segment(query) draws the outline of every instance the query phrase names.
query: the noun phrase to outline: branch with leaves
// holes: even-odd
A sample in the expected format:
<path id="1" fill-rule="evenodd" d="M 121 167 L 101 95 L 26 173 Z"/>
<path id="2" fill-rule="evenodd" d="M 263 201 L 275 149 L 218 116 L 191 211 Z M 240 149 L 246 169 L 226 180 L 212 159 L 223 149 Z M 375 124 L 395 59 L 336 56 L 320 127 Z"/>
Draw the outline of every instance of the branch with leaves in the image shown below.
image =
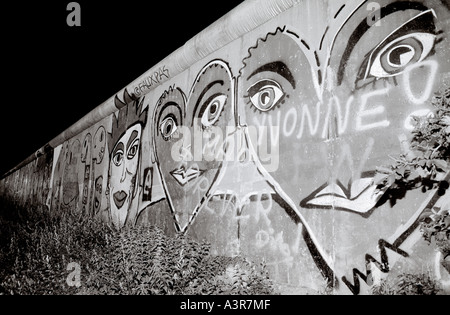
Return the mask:
<path id="1" fill-rule="evenodd" d="M 443 182 L 444 176 L 450 169 L 450 87 L 447 87 L 445 90 L 438 92 L 432 100 L 432 104 L 435 108 L 434 114 L 420 117 L 413 117 L 413 128 L 409 151 L 400 155 L 399 157 L 391 157 L 393 164 L 389 167 L 379 167 L 375 179 L 375 184 L 377 184 L 379 189 L 388 189 L 405 188 L 410 189 L 422 187 L 423 189 L 439 188 L 444 191 L 448 188 L 449 184 Z"/>
<path id="2" fill-rule="evenodd" d="M 450 85 L 448 84 L 436 93 L 431 102 L 435 109 L 433 113 L 422 117 L 413 117 L 413 129 L 408 152 L 404 153 L 397 157 L 391 157 L 393 164 L 388 167 L 378 167 L 375 180 L 378 190 L 385 191 L 389 197 L 402 196 L 406 191 L 420 188 L 424 191 L 431 189 L 437 189 L 438 195 L 443 196 L 450 185 L 446 178 L 450 170 Z M 424 239 L 430 242 L 432 238 L 439 238 L 444 247 L 439 245 L 440 249 L 449 247 L 450 241 L 450 218 L 448 206 L 444 208 L 426 209 L 421 217 L 421 229 Z"/>

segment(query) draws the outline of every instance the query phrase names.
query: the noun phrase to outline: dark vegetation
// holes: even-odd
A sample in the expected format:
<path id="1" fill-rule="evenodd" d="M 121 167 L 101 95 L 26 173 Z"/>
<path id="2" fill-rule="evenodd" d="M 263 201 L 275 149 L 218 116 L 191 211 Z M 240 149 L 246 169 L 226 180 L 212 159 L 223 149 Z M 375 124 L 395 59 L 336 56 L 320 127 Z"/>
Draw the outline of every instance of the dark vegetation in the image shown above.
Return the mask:
<path id="1" fill-rule="evenodd" d="M 389 283 L 388 281 L 384 280 L 380 284 L 376 285 L 372 288 L 372 294 L 375 295 L 445 295 L 445 294 L 439 284 L 430 274 L 426 273 L 418 274 L 404 273 L 397 277 L 394 282 Z"/>
<path id="2" fill-rule="evenodd" d="M 210 255 L 210 244 L 197 242 L 184 236 L 168 237 L 158 228 L 151 226 L 143 226 L 116 231 L 101 221 L 67 212 L 61 213 L 52 213 L 45 207 L 39 208 L 20 209 L 3 201 L 0 212 L 0 295 L 71 295 L 75 294 L 92 295 L 156 295 L 213 294 L 220 295 L 275 294 L 272 284 L 264 265 L 256 265 L 246 259 L 239 257 L 230 258 Z M 74 273 L 75 269 L 68 268 L 70 263 L 78 264 L 81 272 L 78 285 Z"/>

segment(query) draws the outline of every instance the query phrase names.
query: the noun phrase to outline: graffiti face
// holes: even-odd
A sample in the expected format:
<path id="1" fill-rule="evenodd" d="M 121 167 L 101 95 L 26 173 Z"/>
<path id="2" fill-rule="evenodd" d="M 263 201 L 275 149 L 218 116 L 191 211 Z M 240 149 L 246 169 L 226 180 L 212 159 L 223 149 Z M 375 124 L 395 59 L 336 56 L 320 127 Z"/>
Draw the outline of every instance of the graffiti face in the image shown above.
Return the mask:
<path id="1" fill-rule="evenodd" d="M 337 5 L 334 17 L 317 41 L 303 38 L 301 33 L 284 28 L 269 34 L 250 49 L 241 71 L 239 101 L 239 113 L 244 116 L 247 125 L 266 126 L 279 126 L 279 134 L 272 134 L 271 141 L 280 141 L 280 168 L 270 173 L 258 161 L 258 167 L 277 191 L 297 213 L 319 241 L 325 253 L 336 262 L 333 266 L 340 276 L 348 271 L 348 257 L 363 257 L 365 253 L 375 251 L 380 240 L 385 239 L 397 240 L 400 234 L 398 228 L 417 214 L 426 196 L 408 194 L 394 207 L 402 210 L 395 211 L 381 199 L 386 190 L 377 191 L 374 182 L 377 167 L 391 164 L 390 154 L 399 154 L 407 148 L 402 144 L 410 136 L 412 116 L 431 114 L 430 97 L 449 70 L 445 36 L 448 26 L 438 21 L 449 19 L 448 9 L 435 0 L 430 6 L 427 2 L 381 1 L 377 23 L 368 23 L 367 2 L 354 0 L 352 3 Z M 335 233 L 330 229 L 337 224 L 352 233 Z M 259 144 L 249 139 L 255 152 Z M 389 217 L 389 224 L 377 224 Z M 360 266 L 366 264 L 363 258 Z"/>
<path id="2" fill-rule="evenodd" d="M 163 95 L 157 105 L 154 116 L 154 147 L 157 158 L 157 162 L 167 196 L 175 217 L 178 229 L 183 232 L 209 196 L 217 182 L 223 166 L 223 159 L 215 157 L 223 150 L 223 136 L 226 132 L 226 127 L 232 116 L 232 84 L 231 75 L 227 65 L 220 61 L 213 61 L 206 66 L 197 77 L 187 100 L 184 94 L 180 89 L 172 88 Z"/>
<path id="3" fill-rule="evenodd" d="M 101 127 L 99 127 L 95 134 L 93 142 L 94 143 L 93 148 L 93 161 L 94 159 L 98 165 L 102 162 L 105 153 L 106 139 L 106 131 L 105 129 L 102 125 Z"/>
<path id="4" fill-rule="evenodd" d="M 62 192 L 63 204 L 66 208 L 75 208 L 75 204 L 79 195 L 79 191 L 80 191 L 78 183 L 79 180 L 78 176 L 77 163 L 79 162 L 81 153 L 81 145 L 79 140 L 75 140 L 70 147 L 65 149 L 65 166 L 63 176 L 63 183 L 64 183 Z"/>
<path id="5" fill-rule="evenodd" d="M 110 158 L 109 169 L 109 177 L 108 190 L 111 220 L 117 228 L 123 227 L 130 215 L 130 209 L 133 210 L 132 203 L 137 194 L 139 181 L 138 182 L 140 160 L 141 142 L 142 132 L 146 122 L 148 108 L 141 112 L 143 100 L 139 102 L 134 102 L 119 111 L 118 118 L 113 116 L 112 131 L 109 137 Z"/>
<path id="6" fill-rule="evenodd" d="M 269 131 L 271 126 L 279 126 L 279 134 L 272 132 L 267 140 L 272 145 L 279 141 L 281 150 L 288 150 L 280 154 L 280 166 L 289 165 L 293 167 L 280 167 L 271 175 L 277 178 L 293 178 L 288 175 L 297 170 L 293 161 L 306 165 L 312 156 L 320 151 L 318 131 L 318 126 L 307 126 L 307 122 L 311 120 L 311 116 L 320 113 L 320 103 L 315 92 L 313 71 L 311 71 L 310 62 L 300 46 L 291 35 L 278 29 L 275 35 L 271 35 L 264 41 L 258 42 L 257 48 L 251 51 L 251 57 L 245 60 L 245 67 L 242 71 L 240 101 L 248 125 L 267 126 Z M 296 172 L 296 176 L 308 178 L 315 172 L 310 168 L 305 166 L 306 172 Z M 252 147 L 256 149 L 259 143 L 252 143 Z M 284 47 L 281 51 L 271 47 Z M 302 150 L 307 144 L 309 150 Z M 298 190 L 291 185 L 293 192 Z M 300 123 L 302 128 L 297 128 Z"/>
<path id="7" fill-rule="evenodd" d="M 139 160 L 140 140 L 142 131 L 142 127 L 140 124 L 136 124 L 128 129 L 125 134 L 121 137 L 112 151 L 110 166 L 110 187 L 111 209 L 111 216 L 113 221 L 116 226 L 123 226 L 127 217 L 130 204 L 135 195 L 136 181 Z"/>
<path id="8" fill-rule="evenodd" d="M 96 214 L 100 211 L 102 196 L 103 176 L 99 176 L 95 181 L 94 201 L 93 202 L 94 214 Z"/>
<path id="9" fill-rule="evenodd" d="M 333 91 L 333 102 L 342 106 L 348 114 L 334 114 L 336 120 L 335 129 L 336 138 L 347 138 L 344 150 L 336 155 L 334 162 L 341 167 L 332 172 L 337 184 L 324 185 L 301 203 L 306 207 L 335 208 L 367 214 L 374 208 L 384 192 L 376 193 L 372 182 L 376 167 L 388 164 L 385 151 L 399 152 L 400 141 L 407 138 L 412 128 L 411 117 L 431 114 L 432 107 L 428 103 L 442 74 L 447 71 L 441 31 L 435 11 L 424 4 L 416 2 L 391 2 L 384 1 L 379 18 L 379 25 L 370 25 L 363 22 L 367 17 L 364 6 L 358 9 L 350 19 L 346 20 L 341 30 L 337 35 L 331 48 L 329 63 L 329 79 L 327 89 Z M 349 160 L 358 171 L 349 172 L 343 164 L 345 154 L 361 157 Z M 345 137 L 348 128 L 354 129 L 352 137 Z M 353 128 L 348 116 L 353 114 L 354 119 Z M 359 150 L 356 144 L 366 142 Z M 442 9 L 444 13 L 446 8 L 438 6 L 434 9 Z"/>

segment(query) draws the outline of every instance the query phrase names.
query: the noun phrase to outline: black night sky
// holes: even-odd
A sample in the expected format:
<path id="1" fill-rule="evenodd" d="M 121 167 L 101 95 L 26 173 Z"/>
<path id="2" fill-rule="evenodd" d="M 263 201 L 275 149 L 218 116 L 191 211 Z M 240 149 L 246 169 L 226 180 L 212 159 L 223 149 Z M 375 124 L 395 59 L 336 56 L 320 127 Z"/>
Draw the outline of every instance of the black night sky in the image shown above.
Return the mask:
<path id="1" fill-rule="evenodd" d="M 207 1 L 141 1 L 131 0 L 107 1 L 103 0 L 77 1 L 81 8 L 81 27 L 69 27 L 66 22 L 69 0 L 31 1 L 31 0 L 13 2 L 2 8 L 2 26 L 3 83 L 1 109 L 2 156 L 0 166 L 0 176 L 18 164 L 63 131 L 181 46 L 187 41 L 238 5 L 243 0 Z"/>

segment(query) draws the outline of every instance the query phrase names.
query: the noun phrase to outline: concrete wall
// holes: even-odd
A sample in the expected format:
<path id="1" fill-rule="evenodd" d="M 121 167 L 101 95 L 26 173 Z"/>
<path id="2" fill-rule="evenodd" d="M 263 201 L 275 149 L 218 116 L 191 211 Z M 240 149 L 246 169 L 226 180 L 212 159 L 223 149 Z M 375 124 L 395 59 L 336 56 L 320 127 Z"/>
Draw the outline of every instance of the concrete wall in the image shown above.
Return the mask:
<path id="1" fill-rule="evenodd" d="M 197 239 L 210 241 L 216 255 L 243 255 L 257 261 L 265 260 L 274 280 L 295 290 L 322 290 L 327 282 L 333 282 L 339 294 L 361 294 L 381 279 L 399 272 L 430 270 L 448 287 L 450 276 L 438 264 L 440 256 L 421 240 L 417 220 L 425 208 L 445 206 L 448 196 L 439 197 L 435 191 L 411 191 L 389 203 L 384 191 L 377 192 L 373 183 L 376 168 L 391 165 L 393 156 L 406 152 L 411 132 L 410 115 L 427 115 L 431 110 L 430 101 L 435 91 L 450 79 L 450 6 L 447 0 L 394 1 L 330 0 L 276 1 L 248 0 L 129 85 L 65 132 L 49 142 L 42 150 L 10 172 L 1 181 L 1 194 L 24 204 L 31 202 L 45 204 L 53 211 L 74 211 L 106 220 L 116 227 L 147 223 L 159 226 L 169 234 L 183 232 Z"/>

